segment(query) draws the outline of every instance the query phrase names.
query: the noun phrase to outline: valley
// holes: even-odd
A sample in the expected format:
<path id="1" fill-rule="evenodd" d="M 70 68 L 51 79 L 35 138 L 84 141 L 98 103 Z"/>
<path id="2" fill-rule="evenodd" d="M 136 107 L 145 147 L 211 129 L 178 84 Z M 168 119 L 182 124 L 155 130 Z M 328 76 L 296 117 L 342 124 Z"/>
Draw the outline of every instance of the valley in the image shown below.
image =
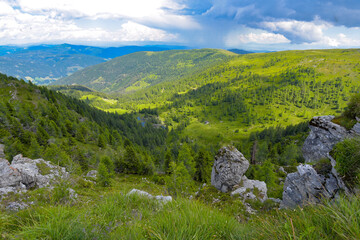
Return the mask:
<path id="1" fill-rule="evenodd" d="M 317 50 L 235 55 L 215 50 L 186 50 L 182 55 L 171 52 L 157 53 L 145 57 L 140 54 L 131 54 L 81 71 L 56 83 L 68 83 L 83 84 L 100 92 L 86 92 L 67 90 L 63 91 L 105 111 L 122 113 L 143 111 L 156 109 L 159 119 L 171 129 L 181 129 L 181 135 L 202 143 L 220 144 L 235 143 L 248 136 L 252 132 L 261 131 L 269 127 L 294 125 L 308 120 L 314 116 L 333 114 L 337 115 L 342 112 L 350 96 L 358 91 L 359 87 L 360 68 L 357 60 L 360 54 L 358 49 L 347 50 Z M 195 67 L 178 64 L 185 62 L 201 61 Z M 137 62 L 138 69 L 127 68 L 125 63 L 129 63 Z M 212 51 L 212 56 L 198 61 L 198 58 Z M 92 79 L 103 78 L 105 82 L 98 85 Z M 162 70 L 163 65 L 167 70 L 165 74 Z M 127 77 L 122 78 L 116 71 Z M 147 64 L 151 64 L 152 68 L 147 68 Z"/>
<path id="2" fill-rule="evenodd" d="M 268 239 L 275 234 L 280 239 L 286 239 L 289 233 L 298 236 L 331 239 L 344 235 L 350 239 L 357 235 L 357 223 L 348 219 L 360 217 L 347 213 L 359 211 L 358 196 L 348 191 L 357 188 L 357 177 L 360 167 L 357 151 L 359 145 L 358 136 L 360 69 L 358 62 L 360 51 L 355 49 L 293 51 L 239 55 L 224 50 L 203 49 L 133 53 L 84 69 L 56 82 L 64 85 L 40 86 L 0 74 L 0 164 L 3 168 L 0 177 L 1 236 L 6 239 L 19 238 L 88 239 L 186 239 L 196 235 L 201 239 Z M 57 181 L 46 181 L 57 167 L 62 167 L 67 174 L 57 176 Z M 337 117 L 321 117 L 317 120 L 313 117 L 331 114 Z M 328 158 L 336 158 L 338 165 L 333 165 Z M 30 165 L 39 173 L 27 172 Z M 338 221 L 343 221 L 335 228 L 328 228 Z M 326 158 L 317 160 L 315 152 Z M 307 206 L 309 200 L 319 204 Z M 303 179 L 303 171 L 311 177 Z M 13 178 L 2 177 L 9 172 Z M 327 199 L 340 198 L 334 203 Z M 229 172 L 222 169 L 235 169 Z"/>

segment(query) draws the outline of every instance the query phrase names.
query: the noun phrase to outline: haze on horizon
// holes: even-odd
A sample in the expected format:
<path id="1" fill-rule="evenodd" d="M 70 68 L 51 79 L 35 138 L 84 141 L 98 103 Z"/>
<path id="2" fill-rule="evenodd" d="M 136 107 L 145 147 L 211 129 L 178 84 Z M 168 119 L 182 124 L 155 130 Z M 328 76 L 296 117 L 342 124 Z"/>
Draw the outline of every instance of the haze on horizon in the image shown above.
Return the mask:
<path id="1" fill-rule="evenodd" d="M 169 44 L 184 45 L 192 47 L 231 48 L 238 48 L 248 50 L 274 50 L 328 48 L 360 48 L 360 0 L 347 0 L 343 1 L 333 0 L 258 0 L 254 1 L 246 0 L 133 0 L 129 1 L 117 0 L 88 1 L 84 0 L 0 0 L 0 45 L 17 45 L 56 44 L 65 43 L 98 46 L 112 46 L 158 44 Z"/>

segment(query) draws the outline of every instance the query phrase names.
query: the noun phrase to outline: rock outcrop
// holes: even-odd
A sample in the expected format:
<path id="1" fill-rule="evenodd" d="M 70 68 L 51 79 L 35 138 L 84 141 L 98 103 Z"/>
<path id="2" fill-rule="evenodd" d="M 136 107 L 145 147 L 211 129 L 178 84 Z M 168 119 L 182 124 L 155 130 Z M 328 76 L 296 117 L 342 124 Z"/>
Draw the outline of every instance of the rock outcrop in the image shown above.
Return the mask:
<path id="1" fill-rule="evenodd" d="M 317 172 L 312 166 L 305 164 L 297 167 L 297 172 L 288 174 L 285 181 L 284 186 L 283 197 L 281 205 L 282 208 L 293 208 L 299 205 L 300 206 L 313 203 L 319 203 L 322 198 L 332 199 L 337 197 L 339 192 L 342 191 L 349 195 L 349 191 L 335 169 L 336 161 L 329 154 L 335 145 L 346 138 L 353 137 L 360 134 L 360 123 L 356 123 L 350 131 L 341 126 L 332 122 L 335 116 L 321 116 L 319 117 L 315 117 L 310 121 L 309 126 L 311 130 L 309 135 L 305 141 L 302 149 L 304 158 L 306 163 L 316 163 L 321 159 L 328 159 L 329 161 L 328 167 L 329 171 L 325 173 Z"/>
<path id="2" fill-rule="evenodd" d="M 214 165 L 213 165 L 211 177 L 211 184 L 221 191 L 223 192 L 227 192 L 231 191 L 234 186 L 240 183 L 244 174 L 247 170 L 249 166 L 248 160 L 244 157 L 242 153 L 235 148 L 230 146 L 221 148 L 215 157 Z"/>
<path id="3" fill-rule="evenodd" d="M 243 154 L 233 147 L 222 147 L 219 151 L 215 158 L 211 178 L 211 184 L 219 190 L 223 192 L 231 192 L 231 196 L 237 195 L 244 200 L 250 199 L 253 200 L 258 199 L 261 201 L 265 201 L 267 198 L 267 188 L 265 182 L 254 180 L 247 179 L 244 175 L 249 167 L 249 163 L 247 159 L 243 155 Z"/>
<path id="4" fill-rule="evenodd" d="M 53 165 L 51 162 L 41 159 L 37 159 L 33 160 L 29 158 L 24 157 L 20 154 L 14 157 L 11 164 L 5 159 L 0 159 L 0 196 L 6 194 L 10 192 L 16 192 L 23 191 L 28 189 L 37 187 L 41 188 L 57 183 L 58 180 L 62 178 L 67 178 L 69 174 L 66 172 L 65 168 Z"/>
<path id="5" fill-rule="evenodd" d="M 337 177 L 331 171 L 323 175 L 316 172 L 316 171 L 312 166 L 307 164 L 303 165 L 302 164 L 297 167 L 297 172 L 291 173 L 287 175 L 284 185 L 283 197 L 282 201 L 280 205 L 281 208 L 294 208 L 297 206 L 303 206 L 309 204 L 319 203 L 323 198 L 332 199 L 338 196 L 339 191 L 344 188 L 339 182 Z"/>
<path id="6" fill-rule="evenodd" d="M 332 122 L 335 117 L 330 115 L 328 116 L 323 116 L 315 117 L 309 122 L 309 126 L 311 130 L 309 135 L 305 141 L 302 149 L 304 158 L 306 163 L 315 162 L 323 158 L 327 158 L 329 153 L 333 149 L 334 145 L 348 137 L 351 137 L 360 134 L 360 123 L 355 124 L 355 126 L 349 131 L 343 127 L 337 124 Z"/>

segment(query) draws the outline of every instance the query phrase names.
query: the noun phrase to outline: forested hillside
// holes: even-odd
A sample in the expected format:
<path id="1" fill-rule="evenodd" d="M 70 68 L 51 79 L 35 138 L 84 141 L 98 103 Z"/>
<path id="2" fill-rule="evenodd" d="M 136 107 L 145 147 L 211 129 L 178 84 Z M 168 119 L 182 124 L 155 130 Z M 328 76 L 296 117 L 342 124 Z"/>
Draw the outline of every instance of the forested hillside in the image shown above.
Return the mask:
<path id="1" fill-rule="evenodd" d="M 194 74 L 207 68 L 232 58 L 236 56 L 236 54 L 223 50 L 203 49 L 195 50 L 176 50 L 160 52 L 140 52 L 127 55 L 114 59 L 105 63 L 101 64 L 79 71 L 68 77 L 59 80 L 55 85 L 76 84 L 81 84 L 99 91 L 106 92 L 132 92 L 152 86 L 165 81 L 167 82 L 177 80 Z"/>
<path id="2" fill-rule="evenodd" d="M 159 45 L 149 46 L 135 46 L 109 47 L 105 48 L 79 45 L 62 44 L 60 45 L 41 45 L 26 47 L 4 46 L 0 46 L 0 73 L 1 73 L 31 81 L 36 84 L 46 85 L 59 79 L 60 78 L 65 77 L 83 68 L 104 62 L 110 59 L 135 52 L 142 51 L 161 51 L 175 49 L 183 49 L 186 47 L 176 46 Z"/>
<path id="3" fill-rule="evenodd" d="M 206 59 L 200 64 L 194 64 L 187 67 L 185 73 L 179 65 L 176 70 L 166 68 L 169 74 L 153 80 L 137 81 L 135 85 L 128 84 L 123 86 L 125 93 L 113 93 L 108 94 L 92 92 L 66 91 L 70 94 L 106 111 L 123 113 L 145 109 L 154 109 L 165 125 L 174 130 L 183 137 L 187 137 L 202 144 L 240 143 L 242 138 L 247 138 L 251 132 L 261 131 L 269 127 L 286 126 L 303 122 L 316 115 L 339 114 L 345 106 L 351 95 L 358 91 L 360 84 L 360 68 L 358 60 L 360 56 L 359 49 L 350 49 L 346 50 L 322 50 L 290 51 L 270 53 L 262 53 L 232 56 L 212 64 L 206 64 Z M 106 64 L 108 76 L 106 82 L 102 82 L 101 86 L 117 85 L 120 72 L 131 75 L 132 69 L 113 67 Z M 87 72 L 94 76 L 103 74 L 98 69 L 104 66 L 99 65 L 77 73 L 67 80 L 77 79 L 89 87 Z M 159 68 L 142 68 L 133 61 L 136 67 L 136 74 L 149 79 Z M 177 61 L 172 62 L 171 58 L 162 59 L 158 57 L 158 66 L 162 62 L 174 66 Z M 138 61 L 142 61 L 141 56 L 150 53 L 138 53 L 138 55 L 129 55 L 133 60 L 136 56 Z M 194 51 L 190 58 L 197 59 L 199 53 Z M 169 75 L 178 72 L 176 77 Z M 161 56 L 154 53 L 150 56 Z M 172 53 L 163 52 L 164 55 Z M 111 75 L 115 71 L 117 75 Z"/>
<path id="4" fill-rule="evenodd" d="M 5 144 L 6 159 L 10 159 L 17 154 L 21 153 L 25 156 L 33 158 L 42 157 L 55 163 L 77 171 L 85 171 L 90 167 L 97 167 L 98 160 L 103 156 L 111 156 L 113 160 L 118 159 L 119 166 L 126 166 L 126 160 L 120 160 L 124 154 L 131 154 L 133 158 L 138 157 L 138 167 L 150 172 L 154 171 L 153 156 L 150 149 L 154 150 L 158 147 L 162 147 L 165 143 L 167 133 L 166 129 L 156 129 L 150 124 L 142 125 L 131 115 L 110 114 L 88 106 L 83 102 L 49 90 L 44 87 L 38 87 L 5 75 L 0 75 L 0 141 Z"/>

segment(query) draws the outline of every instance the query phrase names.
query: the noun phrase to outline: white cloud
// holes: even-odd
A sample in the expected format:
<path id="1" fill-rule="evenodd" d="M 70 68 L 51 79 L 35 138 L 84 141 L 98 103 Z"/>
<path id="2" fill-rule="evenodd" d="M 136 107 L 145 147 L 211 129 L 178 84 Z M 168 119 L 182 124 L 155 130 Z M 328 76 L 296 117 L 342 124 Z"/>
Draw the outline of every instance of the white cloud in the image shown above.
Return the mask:
<path id="1" fill-rule="evenodd" d="M 15 13 L 14 9 L 6 2 L 0 1 L 0 16 L 5 15 L 11 15 Z"/>
<path id="2" fill-rule="evenodd" d="M 125 1 L 114 1 L 106 0 L 98 1 L 66 0 L 59 2 L 52 0 L 29 0 L 7 1 L 0 0 L 0 44 L 26 44 L 60 42 L 67 42 L 71 43 L 86 42 L 91 43 L 96 42 L 100 42 L 104 43 L 109 42 L 117 43 L 128 42 L 153 41 L 160 42 L 178 40 L 177 34 L 170 33 L 157 27 L 147 26 L 141 23 L 143 19 L 149 18 L 149 21 L 143 21 L 156 23 L 157 26 L 171 18 L 170 22 L 162 25 L 184 27 L 192 28 L 192 22 L 185 16 L 174 14 L 163 9 L 164 7 L 175 10 L 184 7 L 167 0 L 157 0 L 153 1 L 133 0 L 127 4 Z M 95 19 L 109 19 L 112 25 L 111 27 L 100 23 Z M 78 23 L 84 20 L 88 22 L 85 24 Z"/>
<path id="3" fill-rule="evenodd" d="M 151 41 L 170 41 L 176 39 L 177 35 L 166 33 L 168 32 L 158 29 L 152 28 L 136 23 L 129 21 L 123 24 L 116 31 L 109 31 L 98 27 L 82 28 L 76 25 L 74 21 L 52 18 L 48 16 L 38 15 L 33 15 L 25 13 L 21 13 L 18 11 L 16 15 L 0 16 L 0 44 L 26 44 L 39 43 L 62 42 L 128 42 Z"/>
<path id="4" fill-rule="evenodd" d="M 191 16 L 176 14 L 186 7 L 177 3 L 173 0 L 104 0 L 100 1 L 82 0 L 63 0 L 60 2 L 56 0 L 18 0 L 18 5 L 22 11 L 34 14 L 50 15 L 54 17 L 67 18 L 84 18 L 96 20 L 97 19 L 120 19 L 129 20 L 145 24 L 151 24 L 158 27 L 164 27 L 186 29 L 192 29 L 201 27 Z"/>
<path id="5" fill-rule="evenodd" d="M 324 36 L 323 31 L 327 29 L 333 25 L 326 22 L 316 19 L 315 21 L 311 22 L 292 20 L 275 21 L 269 22 L 264 22 L 260 25 L 267 29 L 274 32 L 282 33 L 294 42 L 315 42 L 323 40 Z"/>
<path id="6" fill-rule="evenodd" d="M 225 42 L 226 46 L 231 47 L 236 47 L 240 46 L 244 44 L 259 44 L 263 45 L 270 44 L 281 44 L 290 43 L 290 40 L 289 40 L 281 34 L 277 34 L 263 31 L 255 29 L 246 29 L 245 32 L 231 32 L 227 37 L 226 35 Z"/>

